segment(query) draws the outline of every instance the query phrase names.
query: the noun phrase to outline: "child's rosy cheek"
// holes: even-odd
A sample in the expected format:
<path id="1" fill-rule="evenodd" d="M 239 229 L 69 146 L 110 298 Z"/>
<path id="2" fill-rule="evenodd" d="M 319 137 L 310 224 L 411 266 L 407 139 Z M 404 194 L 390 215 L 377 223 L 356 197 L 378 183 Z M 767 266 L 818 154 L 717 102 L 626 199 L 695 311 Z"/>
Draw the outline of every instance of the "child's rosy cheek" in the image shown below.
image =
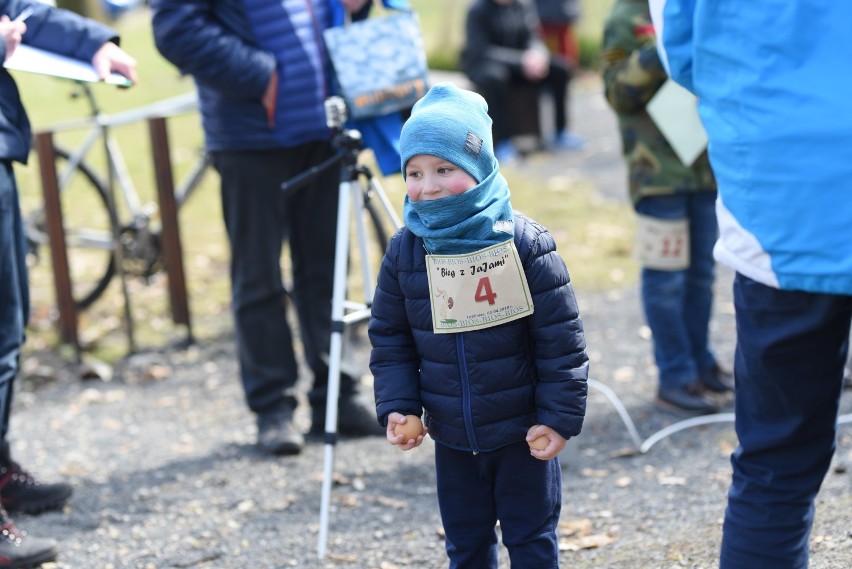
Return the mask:
<path id="1" fill-rule="evenodd" d="M 420 193 L 419 188 L 412 184 L 407 184 L 406 189 L 409 199 L 414 201 L 418 201 Z"/>

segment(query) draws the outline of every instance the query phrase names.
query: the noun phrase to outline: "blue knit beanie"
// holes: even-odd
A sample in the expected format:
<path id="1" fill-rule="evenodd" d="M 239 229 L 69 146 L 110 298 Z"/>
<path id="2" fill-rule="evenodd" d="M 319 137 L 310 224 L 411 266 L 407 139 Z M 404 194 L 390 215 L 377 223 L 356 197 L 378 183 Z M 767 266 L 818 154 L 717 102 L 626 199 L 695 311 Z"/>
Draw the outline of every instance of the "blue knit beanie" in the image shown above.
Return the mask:
<path id="1" fill-rule="evenodd" d="M 413 107 L 410 117 L 403 125 L 399 142 L 403 177 L 407 163 L 414 155 L 426 154 L 442 158 L 462 168 L 479 183 L 488 177 L 498 166 L 494 156 L 492 137 L 492 123 L 485 100 L 477 93 L 461 89 L 450 83 L 445 82 L 434 85 Z"/>

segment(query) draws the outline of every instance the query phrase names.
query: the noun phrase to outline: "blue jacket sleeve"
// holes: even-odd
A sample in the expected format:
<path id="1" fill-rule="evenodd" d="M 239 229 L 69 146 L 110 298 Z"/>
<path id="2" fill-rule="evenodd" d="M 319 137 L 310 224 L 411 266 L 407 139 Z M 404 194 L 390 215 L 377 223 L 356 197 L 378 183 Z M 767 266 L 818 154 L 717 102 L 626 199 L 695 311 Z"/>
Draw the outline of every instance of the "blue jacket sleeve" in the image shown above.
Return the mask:
<path id="1" fill-rule="evenodd" d="M 22 39 L 22 43 L 76 59 L 89 62 L 100 47 L 109 40 L 119 44 L 117 34 L 110 28 L 96 21 L 66 10 L 56 8 L 35 0 L 0 1 L 0 13 L 13 18 L 29 7 L 34 11 L 26 21 L 27 30 Z"/>
<path id="2" fill-rule="evenodd" d="M 413 333 L 407 317 L 405 297 L 400 286 L 397 264 L 400 248 L 401 236 L 398 232 L 391 242 L 381 264 L 376 291 L 374 295 L 368 332 L 372 347 L 370 366 L 374 379 L 374 387 L 377 415 L 380 424 L 387 425 L 387 415 L 394 411 L 404 414 L 421 415 L 422 409 L 420 398 L 420 358 L 416 348 Z"/>
<path id="3" fill-rule="evenodd" d="M 260 100 L 276 67 L 274 55 L 252 45 L 245 39 L 249 34 L 249 24 L 244 11 L 240 9 L 242 3 L 220 4 L 221 9 L 233 5 L 232 13 L 214 13 L 214 2 L 210 0 L 155 0 L 152 4 L 152 25 L 155 43 L 161 54 L 178 68 L 182 73 L 191 75 L 199 82 L 214 88 L 228 98 Z"/>
<path id="4" fill-rule="evenodd" d="M 536 227 L 538 235 L 528 253 L 522 260 L 535 307 L 534 313 L 526 319 L 532 339 L 538 379 L 535 391 L 535 398 L 538 423 L 549 426 L 566 438 L 579 434 L 585 417 L 589 363 L 586 348 L 584 331 L 578 306 L 565 263 L 556 250 L 556 246 L 550 233 L 530 220 Z"/>
<path id="5" fill-rule="evenodd" d="M 692 78 L 693 60 L 693 39 L 694 33 L 693 18 L 695 7 L 695 0 L 650 0 L 649 4 L 658 40 L 658 48 L 662 62 L 669 76 L 675 81 L 690 91 L 694 91 Z"/>

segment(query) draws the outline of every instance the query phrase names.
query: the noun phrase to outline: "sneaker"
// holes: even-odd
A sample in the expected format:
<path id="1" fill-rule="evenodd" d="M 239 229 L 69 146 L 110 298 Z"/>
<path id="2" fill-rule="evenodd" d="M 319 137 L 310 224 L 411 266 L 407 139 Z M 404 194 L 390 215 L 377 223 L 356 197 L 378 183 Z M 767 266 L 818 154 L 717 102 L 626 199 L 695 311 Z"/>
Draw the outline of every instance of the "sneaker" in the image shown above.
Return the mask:
<path id="1" fill-rule="evenodd" d="M 7 466 L 0 467 L 0 504 L 8 511 L 17 511 L 33 515 L 48 511 L 61 509 L 69 500 L 73 492 L 70 484 L 62 482 L 48 484 L 39 482 L 29 473 L 20 467 L 18 463 L 10 461 Z"/>
<path id="2" fill-rule="evenodd" d="M 382 436 L 386 435 L 386 429 L 378 423 L 374 407 L 367 405 L 355 395 L 339 399 L 338 408 L 338 416 L 337 433 L 344 436 L 356 437 L 373 436 Z M 325 429 L 325 404 L 314 406 L 310 436 L 317 437 L 324 435 Z"/>
<path id="3" fill-rule="evenodd" d="M 663 409 L 679 411 L 684 411 L 695 414 L 711 414 L 719 411 L 720 407 L 707 398 L 704 393 L 704 387 L 697 381 L 685 385 L 669 388 L 660 387 L 658 390 L 657 401 L 657 405 Z"/>
<path id="4" fill-rule="evenodd" d="M 497 144 L 494 149 L 494 155 L 501 166 L 504 165 L 516 163 L 521 160 L 521 155 L 513 143 L 508 139 Z"/>
<path id="5" fill-rule="evenodd" d="M 287 410 L 259 415 L 257 419 L 257 445 L 262 452 L 271 455 L 292 455 L 299 454 L 304 446 L 304 437 L 296 428 L 293 421 L 293 410 Z"/>
<path id="6" fill-rule="evenodd" d="M 733 374 L 720 368 L 717 363 L 711 368 L 699 373 L 699 380 L 703 387 L 713 392 L 718 393 L 733 392 L 735 387 Z"/>
<path id="7" fill-rule="evenodd" d="M 566 130 L 557 134 L 554 138 L 552 146 L 554 150 L 560 150 L 575 151 L 580 150 L 584 147 L 585 143 L 584 139 Z"/>
<path id="8" fill-rule="evenodd" d="M 44 563 L 54 561 L 58 554 L 56 541 L 52 539 L 32 537 L 25 532 L 18 529 L 5 510 L 0 507 L 0 569 L 20 569 L 37 567 Z"/>

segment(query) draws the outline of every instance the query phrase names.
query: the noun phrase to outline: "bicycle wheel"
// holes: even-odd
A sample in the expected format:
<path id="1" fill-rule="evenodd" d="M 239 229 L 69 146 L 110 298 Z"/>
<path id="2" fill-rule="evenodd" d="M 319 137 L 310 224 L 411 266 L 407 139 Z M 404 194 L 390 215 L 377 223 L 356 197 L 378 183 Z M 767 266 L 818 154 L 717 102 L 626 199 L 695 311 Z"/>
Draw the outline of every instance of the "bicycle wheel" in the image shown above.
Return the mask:
<path id="1" fill-rule="evenodd" d="M 115 272 L 114 239 L 108 200 L 105 185 L 91 168 L 82 161 L 73 167 L 69 162 L 70 152 L 55 146 L 57 178 L 59 182 L 61 203 L 72 292 L 76 308 L 82 310 L 90 306 L 107 288 Z M 31 212 L 26 218 L 26 233 L 31 245 L 49 245 L 45 212 L 42 207 Z"/>

